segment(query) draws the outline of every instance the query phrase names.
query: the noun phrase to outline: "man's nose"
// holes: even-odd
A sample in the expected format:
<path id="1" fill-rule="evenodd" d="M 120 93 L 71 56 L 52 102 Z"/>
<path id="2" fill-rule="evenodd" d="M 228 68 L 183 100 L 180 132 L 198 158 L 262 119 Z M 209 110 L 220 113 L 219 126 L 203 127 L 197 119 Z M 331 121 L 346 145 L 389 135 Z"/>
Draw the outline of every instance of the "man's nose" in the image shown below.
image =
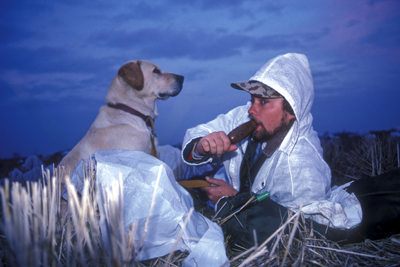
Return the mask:
<path id="1" fill-rule="evenodd" d="M 251 116 L 255 117 L 257 113 L 256 112 L 256 107 L 255 109 L 254 104 L 251 104 L 253 105 L 249 108 L 248 112 Z"/>

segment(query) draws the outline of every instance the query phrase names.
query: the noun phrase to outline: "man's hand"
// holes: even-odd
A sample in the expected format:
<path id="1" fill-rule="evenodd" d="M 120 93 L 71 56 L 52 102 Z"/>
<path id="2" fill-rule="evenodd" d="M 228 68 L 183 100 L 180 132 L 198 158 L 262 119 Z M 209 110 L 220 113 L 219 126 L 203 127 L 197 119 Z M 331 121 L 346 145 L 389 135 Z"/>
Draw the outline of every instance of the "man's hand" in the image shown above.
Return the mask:
<path id="1" fill-rule="evenodd" d="M 216 179 L 206 176 L 206 179 L 208 182 L 218 186 L 205 187 L 201 187 L 201 188 L 207 195 L 212 203 L 215 204 L 221 197 L 226 196 L 232 196 L 237 194 L 238 192 L 229 184 L 224 181 Z"/>
<path id="2" fill-rule="evenodd" d="M 225 154 L 234 151 L 238 148 L 236 145 L 232 145 L 230 140 L 226 133 L 222 131 L 218 132 L 214 132 L 200 139 L 197 144 L 195 149 L 195 153 L 202 156 L 211 155 L 215 155 L 218 157 L 220 157 Z"/>

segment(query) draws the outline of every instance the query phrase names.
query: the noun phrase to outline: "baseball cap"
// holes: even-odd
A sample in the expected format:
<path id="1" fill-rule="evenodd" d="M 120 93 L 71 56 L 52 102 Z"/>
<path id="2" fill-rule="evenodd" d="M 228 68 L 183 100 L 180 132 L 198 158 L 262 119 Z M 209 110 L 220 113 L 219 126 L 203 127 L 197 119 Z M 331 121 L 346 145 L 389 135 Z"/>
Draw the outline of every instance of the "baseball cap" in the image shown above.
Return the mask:
<path id="1" fill-rule="evenodd" d="M 267 98 L 282 98 L 282 95 L 281 95 L 276 91 L 270 87 L 260 82 L 249 80 L 251 81 L 235 82 L 230 84 L 233 88 L 246 91 L 253 95 L 260 97 Z"/>

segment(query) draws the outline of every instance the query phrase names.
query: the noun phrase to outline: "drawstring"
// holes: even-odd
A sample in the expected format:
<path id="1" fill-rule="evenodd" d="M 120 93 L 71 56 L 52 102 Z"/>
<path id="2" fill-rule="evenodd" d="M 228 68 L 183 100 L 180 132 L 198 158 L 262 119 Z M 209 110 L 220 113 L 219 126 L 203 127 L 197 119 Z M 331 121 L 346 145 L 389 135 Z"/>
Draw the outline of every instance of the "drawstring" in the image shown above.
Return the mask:
<path id="1" fill-rule="evenodd" d="M 240 170 L 240 179 L 241 183 L 240 188 L 240 192 L 250 192 L 253 181 L 251 177 L 251 169 L 256 159 L 259 142 L 255 141 L 252 137 L 249 137 L 247 147 L 245 152 L 243 156 L 243 159 Z"/>

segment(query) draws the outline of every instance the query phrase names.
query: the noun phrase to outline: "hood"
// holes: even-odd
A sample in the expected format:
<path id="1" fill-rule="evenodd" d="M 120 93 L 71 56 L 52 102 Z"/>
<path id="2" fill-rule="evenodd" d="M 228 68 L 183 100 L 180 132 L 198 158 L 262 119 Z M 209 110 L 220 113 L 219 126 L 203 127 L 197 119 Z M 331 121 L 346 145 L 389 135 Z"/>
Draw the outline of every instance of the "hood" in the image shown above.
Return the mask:
<path id="1" fill-rule="evenodd" d="M 314 98 L 314 89 L 312 76 L 307 57 L 305 55 L 293 53 L 283 54 L 270 60 L 255 73 L 248 81 L 257 81 L 262 83 L 273 89 L 283 96 L 290 104 L 296 116 L 296 120 L 291 129 L 290 132 L 282 144 L 281 149 L 289 153 L 293 148 L 299 137 L 302 136 L 312 140 L 318 151 L 322 154 L 317 133 L 313 130 L 312 123 L 313 119 L 310 112 Z"/>
<path id="2" fill-rule="evenodd" d="M 263 83 L 277 91 L 280 94 L 287 100 L 293 109 L 297 120 L 301 123 L 307 116 L 310 112 L 313 103 L 314 93 L 313 81 L 307 57 L 305 55 L 292 53 L 278 56 L 269 61 L 253 76 L 248 80 L 253 81 L 258 81 Z"/>

